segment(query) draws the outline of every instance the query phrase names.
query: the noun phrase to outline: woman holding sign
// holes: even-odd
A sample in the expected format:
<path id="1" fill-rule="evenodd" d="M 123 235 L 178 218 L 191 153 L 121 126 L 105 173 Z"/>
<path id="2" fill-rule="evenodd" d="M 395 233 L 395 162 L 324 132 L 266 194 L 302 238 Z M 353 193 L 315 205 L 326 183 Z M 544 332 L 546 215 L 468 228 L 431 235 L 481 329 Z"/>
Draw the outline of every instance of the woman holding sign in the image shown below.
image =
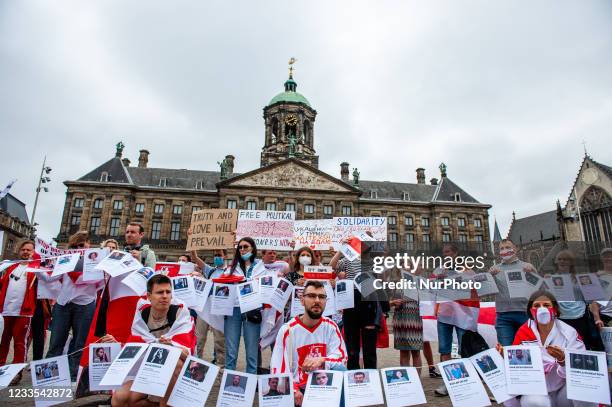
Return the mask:
<path id="1" fill-rule="evenodd" d="M 255 310 L 242 314 L 239 306 L 235 304 L 232 316 L 225 316 L 224 324 L 224 328 L 226 352 L 226 359 L 225 368 L 229 370 L 235 370 L 236 367 L 241 335 L 244 336 L 246 360 L 246 372 L 252 374 L 257 374 L 258 354 L 260 333 L 261 329 L 261 311 Z M 247 280 L 251 280 L 257 277 L 262 273 L 261 268 L 265 273 L 265 268 L 259 259 L 256 258 L 257 254 L 256 246 L 254 240 L 249 237 L 243 237 L 238 243 L 231 266 L 225 270 L 223 274 L 225 278 L 234 277 L 242 277 Z"/>
<path id="2" fill-rule="evenodd" d="M 524 395 L 505 402 L 505 406 L 571 406 L 575 403 L 567 399 L 565 375 L 565 356 L 564 349 L 585 350 L 584 343 L 574 328 L 558 319 L 559 311 L 559 304 L 553 295 L 546 291 L 537 291 L 530 298 L 528 302 L 527 311 L 529 318 L 527 322 L 519 328 L 512 345 L 539 345 L 542 349 L 542 357 L 548 394 L 544 396 L 538 395 Z"/>
<path id="3" fill-rule="evenodd" d="M 294 258 L 294 263 L 291 272 L 287 274 L 287 278 L 293 285 L 298 286 L 304 286 L 305 283 L 304 272 L 306 266 L 316 265 L 314 259 L 314 252 L 308 247 L 302 247 L 295 253 Z"/>

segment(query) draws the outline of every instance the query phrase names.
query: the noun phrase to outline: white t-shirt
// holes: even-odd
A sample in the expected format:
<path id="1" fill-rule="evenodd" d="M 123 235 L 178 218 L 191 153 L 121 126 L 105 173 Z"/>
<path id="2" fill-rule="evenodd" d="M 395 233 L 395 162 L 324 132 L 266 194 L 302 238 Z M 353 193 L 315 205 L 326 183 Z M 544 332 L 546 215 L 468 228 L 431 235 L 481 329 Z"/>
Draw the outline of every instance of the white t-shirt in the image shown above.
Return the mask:
<path id="1" fill-rule="evenodd" d="M 3 311 L 3 316 L 20 316 L 21 312 L 21 308 L 23 303 L 27 288 L 27 265 L 20 265 L 14 269 L 9 277 Z M 12 278 L 14 277 L 19 279 Z"/>

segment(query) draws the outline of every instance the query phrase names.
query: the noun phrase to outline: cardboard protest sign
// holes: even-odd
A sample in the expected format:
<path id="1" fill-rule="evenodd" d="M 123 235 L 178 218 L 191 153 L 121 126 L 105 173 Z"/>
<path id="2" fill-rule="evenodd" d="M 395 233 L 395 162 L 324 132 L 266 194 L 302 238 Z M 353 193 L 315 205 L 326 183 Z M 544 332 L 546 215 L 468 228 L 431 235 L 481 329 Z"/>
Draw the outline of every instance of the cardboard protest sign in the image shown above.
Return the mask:
<path id="1" fill-rule="evenodd" d="M 329 248 L 332 244 L 333 224 L 333 219 L 319 219 L 315 220 L 299 220 L 294 222 L 294 231 L 295 249 L 306 246 L 314 250 L 329 250 Z"/>
<path id="2" fill-rule="evenodd" d="M 270 211 L 248 210 L 240 210 L 238 216 L 238 221 L 236 233 L 236 242 L 245 237 L 250 237 L 254 239 L 258 249 L 269 250 L 292 250 L 293 244 L 295 212 L 289 211 Z"/>
<path id="3" fill-rule="evenodd" d="M 197 250 L 232 248 L 234 243 L 234 232 L 236 231 L 238 210 L 232 209 L 203 209 L 205 210 L 196 211 L 192 214 L 191 225 L 191 233 L 188 237 L 186 251 Z"/>

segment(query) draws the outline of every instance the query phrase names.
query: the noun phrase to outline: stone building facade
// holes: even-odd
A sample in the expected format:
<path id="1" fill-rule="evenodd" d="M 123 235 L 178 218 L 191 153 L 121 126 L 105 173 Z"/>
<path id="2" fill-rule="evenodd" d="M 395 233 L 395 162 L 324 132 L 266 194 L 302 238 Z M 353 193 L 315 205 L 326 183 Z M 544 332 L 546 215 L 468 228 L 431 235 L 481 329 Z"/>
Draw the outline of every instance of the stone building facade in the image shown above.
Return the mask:
<path id="1" fill-rule="evenodd" d="M 17 258 L 17 248 L 21 240 L 31 237 L 32 229 L 24 203 L 9 193 L 0 200 L 0 259 L 10 259 Z"/>
<path id="2" fill-rule="evenodd" d="M 416 182 L 363 181 L 355 168 L 350 176 L 349 162 L 340 163 L 340 178 L 318 170 L 319 158 L 314 148 L 314 125 L 317 113 L 306 98 L 296 91 L 297 84 L 291 75 L 284 85 L 285 90 L 273 98 L 263 111 L 265 129 L 260 168 L 240 174 L 234 172 L 235 156 L 227 155 L 220 164 L 220 171 L 209 171 L 154 168 L 149 166 L 149 150 L 141 150 L 137 165 L 133 166 L 122 154 L 123 144 L 119 143 L 114 157 L 78 179 L 65 182 L 67 192 L 58 243 L 65 244 L 69 235 L 80 229 L 90 230 L 96 242 L 111 237 L 120 239 L 129 220 L 144 223 L 147 242 L 151 244 L 161 259 L 175 260 L 184 250 L 192 212 L 202 208 L 227 208 L 296 211 L 296 219 L 319 219 L 337 216 L 382 216 L 388 219 L 388 238 L 392 246 L 417 250 L 426 249 L 435 242 L 452 241 L 481 246 L 490 241 L 488 214 L 489 205 L 478 201 L 449 178 L 445 164 L 440 165 L 440 178 L 425 182 L 425 169 L 416 169 Z"/>

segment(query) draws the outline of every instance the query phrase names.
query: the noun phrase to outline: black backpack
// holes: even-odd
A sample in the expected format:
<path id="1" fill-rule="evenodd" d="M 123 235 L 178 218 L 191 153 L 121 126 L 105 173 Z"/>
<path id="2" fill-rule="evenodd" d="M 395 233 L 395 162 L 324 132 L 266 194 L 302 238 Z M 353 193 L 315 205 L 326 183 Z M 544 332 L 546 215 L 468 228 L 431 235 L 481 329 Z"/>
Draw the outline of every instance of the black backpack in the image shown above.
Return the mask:
<path id="1" fill-rule="evenodd" d="M 460 354 L 462 358 L 467 358 L 475 355 L 490 348 L 482 336 L 477 332 L 466 330 L 462 337 L 461 341 L 461 345 Z"/>

